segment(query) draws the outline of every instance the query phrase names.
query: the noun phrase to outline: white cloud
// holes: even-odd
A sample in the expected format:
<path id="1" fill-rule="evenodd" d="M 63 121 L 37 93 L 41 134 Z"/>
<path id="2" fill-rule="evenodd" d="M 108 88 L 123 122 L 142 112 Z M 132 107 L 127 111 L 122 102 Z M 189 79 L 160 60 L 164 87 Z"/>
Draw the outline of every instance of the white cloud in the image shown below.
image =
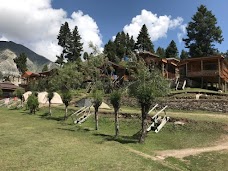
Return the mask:
<path id="1" fill-rule="evenodd" d="M 179 43 L 182 43 L 183 36 L 184 37 L 187 33 L 186 29 L 187 25 L 187 24 L 182 24 L 184 25 L 179 26 L 180 31 L 181 32 L 177 33 L 177 35 Z"/>
<path id="2" fill-rule="evenodd" d="M 71 15 L 71 18 L 67 18 L 67 13 L 62 9 L 53 9 L 51 5 L 51 0 L 19 0 L 0 0 L 0 9 L 1 13 L 0 18 L 0 40 L 9 40 L 17 42 L 15 43 L 20 43 L 35 51 L 35 52 L 44 56 L 55 62 L 56 57 L 55 56 L 61 52 L 61 48 L 57 44 L 57 37 L 61 24 L 68 20 L 71 27 L 78 26 L 79 32 L 82 38 L 82 42 L 84 43 L 84 50 L 89 51 L 88 46 L 88 42 L 91 41 L 100 48 L 102 44 L 101 36 L 97 25 L 95 21 L 88 15 L 84 15 L 81 11 L 75 12 Z"/>
<path id="3" fill-rule="evenodd" d="M 157 16 L 157 14 L 154 14 L 150 11 L 143 9 L 141 12 L 141 14 L 134 17 L 129 25 L 124 26 L 124 29 L 123 29 L 125 33 L 129 33 L 130 36 L 131 34 L 134 38 L 136 40 L 139 33 L 143 24 L 146 24 L 148 31 L 152 41 L 156 41 L 159 39 L 167 36 L 167 33 L 169 29 L 174 29 L 182 25 L 183 19 L 180 17 L 178 17 L 174 19 L 173 20 L 171 16 L 163 15 L 165 16 Z"/>
<path id="4" fill-rule="evenodd" d="M 0 41 L 9 41 L 6 37 L 2 36 L 0 36 Z"/>

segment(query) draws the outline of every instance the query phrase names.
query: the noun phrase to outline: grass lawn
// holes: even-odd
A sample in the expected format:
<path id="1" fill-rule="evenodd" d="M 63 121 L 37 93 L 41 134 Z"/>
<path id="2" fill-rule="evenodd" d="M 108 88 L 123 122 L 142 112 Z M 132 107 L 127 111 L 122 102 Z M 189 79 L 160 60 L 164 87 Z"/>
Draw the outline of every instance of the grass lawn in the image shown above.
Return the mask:
<path id="1" fill-rule="evenodd" d="M 195 156 L 190 156 L 185 159 L 186 162 L 173 158 L 169 158 L 164 161 L 155 161 L 132 152 L 130 149 L 149 155 L 153 157 L 156 150 L 179 149 L 194 147 L 201 147 L 214 144 L 222 134 L 228 133 L 223 130 L 224 124 L 215 119 L 216 122 L 212 122 L 207 120 L 200 119 L 196 121 L 189 121 L 189 123 L 183 126 L 175 126 L 170 122 L 157 134 L 149 131 L 145 144 L 138 144 L 135 134 L 140 130 L 140 120 L 135 118 L 133 119 L 120 118 L 120 136 L 117 140 L 113 138 L 114 132 L 114 115 L 100 115 L 99 122 L 99 131 L 94 130 L 94 122 L 93 115 L 84 123 L 80 125 L 73 125 L 69 118 L 65 123 L 61 119 L 64 114 L 63 110 L 59 108 L 53 109 L 53 117 L 45 116 L 47 109 L 43 108 L 35 115 L 30 115 L 27 111 L 21 110 L 11 110 L 4 108 L 0 108 L 0 162 L 1 170 L 95 170 L 189 170 L 205 170 L 212 160 L 203 160 L 212 154 L 207 153 Z M 219 170 L 224 170 L 228 167 L 219 164 L 227 161 L 227 153 L 213 152 L 218 160 Z M 197 169 L 195 166 L 199 159 L 199 163 Z M 212 167 L 216 169 L 216 164 Z"/>

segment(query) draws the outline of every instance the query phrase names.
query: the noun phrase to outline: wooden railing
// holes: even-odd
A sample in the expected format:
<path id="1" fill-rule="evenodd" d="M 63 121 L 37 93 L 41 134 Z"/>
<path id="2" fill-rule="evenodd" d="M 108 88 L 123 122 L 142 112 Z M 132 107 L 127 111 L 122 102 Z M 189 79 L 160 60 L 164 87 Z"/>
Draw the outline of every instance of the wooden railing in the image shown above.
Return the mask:
<path id="1" fill-rule="evenodd" d="M 201 71 L 188 71 L 187 73 L 187 77 L 193 77 L 208 76 L 218 76 L 219 75 L 219 71 L 217 70 L 205 70 Z"/>
<path id="2" fill-rule="evenodd" d="M 220 73 L 220 77 L 226 81 L 228 81 L 228 69 L 226 68 L 224 68 Z"/>

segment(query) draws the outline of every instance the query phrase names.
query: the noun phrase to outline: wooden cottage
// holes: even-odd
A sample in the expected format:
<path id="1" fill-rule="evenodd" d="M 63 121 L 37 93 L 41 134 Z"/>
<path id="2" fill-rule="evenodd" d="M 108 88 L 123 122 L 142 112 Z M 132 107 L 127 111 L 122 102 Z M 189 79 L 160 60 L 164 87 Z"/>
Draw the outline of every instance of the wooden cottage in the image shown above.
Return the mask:
<path id="1" fill-rule="evenodd" d="M 156 67 L 160 70 L 161 70 L 163 76 L 168 79 L 176 79 L 178 77 L 178 73 L 177 66 L 179 62 L 179 60 L 175 58 L 161 58 L 157 55 L 150 52 L 141 52 L 140 51 L 139 56 L 143 58 L 147 65 L 155 66 Z"/>
<path id="2" fill-rule="evenodd" d="M 224 58 L 223 56 L 210 56 L 212 57 L 191 58 L 186 59 L 181 61 L 178 65 L 180 77 L 184 79 L 189 79 L 188 83 L 190 87 L 198 87 L 212 89 L 219 89 L 224 91 L 228 90 L 227 85 L 228 87 L 228 63 Z"/>
<path id="3" fill-rule="evenodd" d="M 13 97 L 13 92 L 17 89 L 21 87 L 17 86 L 10 82 L 3 82 L 1 83 L 0 84 L 0 89 L 2 89 L 3 93 L 3 97 L 7 98 L 12 97 Z"/>

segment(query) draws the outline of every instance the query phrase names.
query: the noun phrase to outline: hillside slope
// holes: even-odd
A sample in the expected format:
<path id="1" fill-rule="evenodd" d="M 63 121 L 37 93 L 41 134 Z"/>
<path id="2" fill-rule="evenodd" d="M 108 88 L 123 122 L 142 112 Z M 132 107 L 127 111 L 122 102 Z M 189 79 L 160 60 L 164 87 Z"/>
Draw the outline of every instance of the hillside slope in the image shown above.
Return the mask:
<path id="1" fill-rule="evenodd" d="M 28 58 L 27 57 L 27 62 L 28 70 L 32 71 L 33 72 L 40 72 L 45 64 L 47 64 L 48 65 L 50 69 L 57 66 L 52 62 L 48 59 L 43 56 L 37 54 L 31 50 L 24 46 L 20 44 L 17 44 L 11 41 L 9 42 L 4 41 L 0 41 L 0 71 L 4 74 L 9 74 L 18 75 L 19 73 L 13 59 L 20 55 L 21 53 L 25 53 Z"/>

